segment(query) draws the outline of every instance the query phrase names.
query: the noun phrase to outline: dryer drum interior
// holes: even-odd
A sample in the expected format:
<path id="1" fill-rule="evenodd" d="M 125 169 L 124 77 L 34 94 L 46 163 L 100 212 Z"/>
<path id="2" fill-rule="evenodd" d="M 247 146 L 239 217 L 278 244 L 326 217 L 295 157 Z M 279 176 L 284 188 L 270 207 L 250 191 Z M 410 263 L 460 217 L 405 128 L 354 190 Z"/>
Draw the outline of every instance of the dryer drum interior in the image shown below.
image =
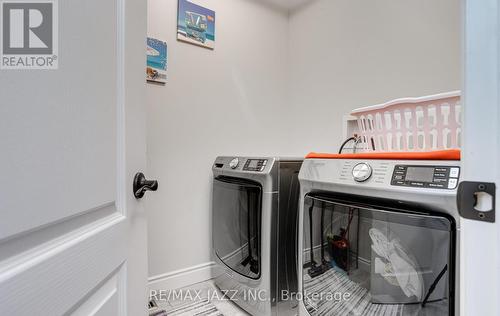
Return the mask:
<path id="1" fill-rule="evenodd" d="M 304 201 L 302 255 L 302 291 L 306 308 L 311 315 L 453 315 L 454 297 L 454 253 L 455 227 L 453 219 L 449 216 L 427 212 L 417 208 L 404 210 L 373 204 L 361 204 L 351 200 L 340 200 L 327 195 L 310 194 L 306 196 Z"/>

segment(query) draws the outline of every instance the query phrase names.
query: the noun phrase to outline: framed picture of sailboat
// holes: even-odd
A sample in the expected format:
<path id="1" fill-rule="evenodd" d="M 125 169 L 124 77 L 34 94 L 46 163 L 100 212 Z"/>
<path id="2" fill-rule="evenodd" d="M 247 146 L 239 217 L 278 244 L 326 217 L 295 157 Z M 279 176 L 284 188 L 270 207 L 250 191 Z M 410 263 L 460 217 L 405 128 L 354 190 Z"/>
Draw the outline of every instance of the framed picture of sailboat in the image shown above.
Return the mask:
<path id="1" fill-rule="evenodd" d="M 178 40 L 214 50 L 215 42 L 215 12 L 211 10 L 185 0 L 179 0 L 178 5 L 178 19 L 177 36 Z"/>

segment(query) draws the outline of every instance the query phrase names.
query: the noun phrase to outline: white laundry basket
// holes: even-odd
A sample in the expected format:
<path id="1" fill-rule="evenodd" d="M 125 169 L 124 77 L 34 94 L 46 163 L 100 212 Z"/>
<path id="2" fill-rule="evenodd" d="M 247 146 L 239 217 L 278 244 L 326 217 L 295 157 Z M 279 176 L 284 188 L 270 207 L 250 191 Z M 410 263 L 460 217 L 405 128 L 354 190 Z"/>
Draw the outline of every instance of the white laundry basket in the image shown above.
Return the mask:
<path id="1" fill-rule="evenodd" d="M 352 111 L 352 115 L 356 117 L 362 143 L 357 148 L 361 147 L 366 151 L 386 152 L 405 151 L 409 152 L 439 150 L 460 148 L 461 128 L 461 117 L 460 90 L 416 98 L 401 98 L 382 104 L 360 108 Z"/>

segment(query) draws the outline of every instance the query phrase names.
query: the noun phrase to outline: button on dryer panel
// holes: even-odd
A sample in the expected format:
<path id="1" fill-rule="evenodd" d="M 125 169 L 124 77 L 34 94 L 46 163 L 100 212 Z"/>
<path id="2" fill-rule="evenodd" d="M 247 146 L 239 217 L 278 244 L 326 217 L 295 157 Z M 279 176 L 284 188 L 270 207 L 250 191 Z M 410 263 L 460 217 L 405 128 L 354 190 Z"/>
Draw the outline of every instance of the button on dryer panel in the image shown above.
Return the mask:
<path id="1" fill-rule="evenodd" d="M 239 159 L 237 158 L 235 158 L 231 160 L 229 164 L 229 165 L 231 169 L 235 169 L 237 168 L 239 164 Z"/>
<path id="2" fill-rule="evenodd" d="M 458 178 L 460 170 L 459 168 L 453 167 L 455 168 L 450 168 L 450 177 L 453 178 Z"/>
<path id="3" fill-rule="evenodd" d="M 451 178 L 448 183 L 448 187 L 449 189 L 453 189 L 456 188 L 458 181 L 459 180 L 455 178 Z"/>

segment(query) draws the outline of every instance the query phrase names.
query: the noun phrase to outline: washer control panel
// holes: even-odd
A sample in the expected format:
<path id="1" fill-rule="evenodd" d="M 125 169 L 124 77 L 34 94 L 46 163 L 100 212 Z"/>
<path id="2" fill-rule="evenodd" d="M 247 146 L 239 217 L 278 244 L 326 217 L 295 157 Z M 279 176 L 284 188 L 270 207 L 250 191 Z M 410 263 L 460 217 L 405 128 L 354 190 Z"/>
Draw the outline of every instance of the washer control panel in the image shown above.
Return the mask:
<path id="1" fill-rule="evenodd" d="M 439 189 L 455 189 L 458 184 L 458 180 L 460 173 L 460 167 L 456 166 L 434 166 L 400 165 L 396 165 L 391 180 L 391 185 L 398 186 L 415 187 Z"/>
<path id="2" fill-rule="evenodd" d="M 266 159 L 247 159 L 243 167 L 243 171 L 253 171 L 262 172 L 265 168 L 267 164 L 268 160 Z"/>

